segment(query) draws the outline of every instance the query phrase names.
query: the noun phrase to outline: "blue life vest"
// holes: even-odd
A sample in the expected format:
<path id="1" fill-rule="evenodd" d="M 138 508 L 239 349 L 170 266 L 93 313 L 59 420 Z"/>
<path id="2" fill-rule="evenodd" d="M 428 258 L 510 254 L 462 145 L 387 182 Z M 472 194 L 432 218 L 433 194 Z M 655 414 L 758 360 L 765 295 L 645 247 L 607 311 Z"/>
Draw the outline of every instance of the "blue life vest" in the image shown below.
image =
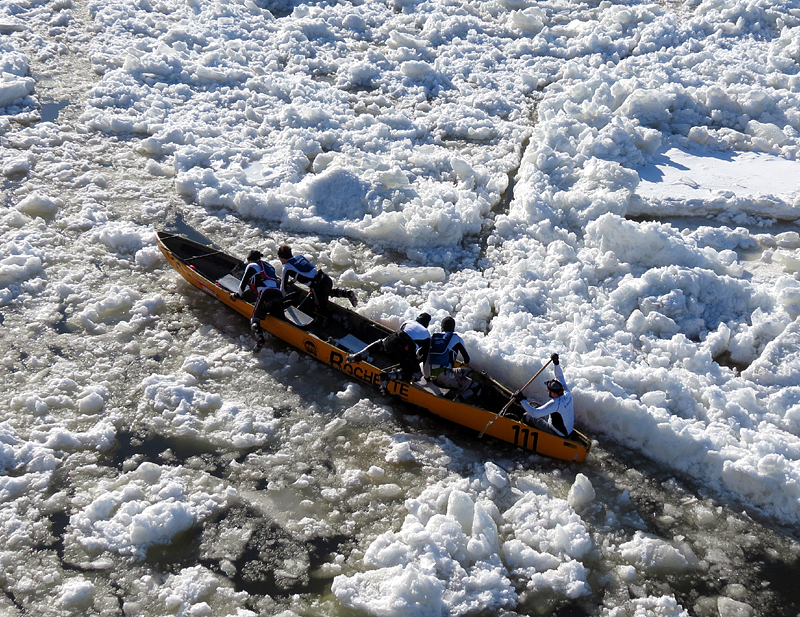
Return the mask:
<path id="1" fill-rule="evenodd" d="M 429 364 L 433 367 L 449 367 L 453 365 L 454 355 L 452 350 L 450 344 L 455 332 L 440 333 L 432 334 L 431 341 L 431 345 L 428 357 Z"/>
<path id="2" fill-rule="evenodd" d="M 302 280 L 299 282 L 308 282 L 309 280 L 313 280 L 316 275 L 316 267 L 302 255 L 298 255 L 291 258 L 287 261 L 298 273 L 298 280 L 302 277 L 308 280 Z"/>

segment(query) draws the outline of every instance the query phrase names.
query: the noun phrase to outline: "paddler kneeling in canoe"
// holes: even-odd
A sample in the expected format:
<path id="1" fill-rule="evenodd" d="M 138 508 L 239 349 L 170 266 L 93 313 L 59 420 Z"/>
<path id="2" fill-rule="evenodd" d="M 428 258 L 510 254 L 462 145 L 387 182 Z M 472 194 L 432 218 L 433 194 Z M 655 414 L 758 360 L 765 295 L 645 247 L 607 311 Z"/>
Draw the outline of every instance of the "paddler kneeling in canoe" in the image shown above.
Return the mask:
<path id="1" fill-rule="evenodd" d="M 282 305 L 284 295 L 280 288 L 280 284 L 274 269 L 268 262 L 262 260 L 263 255 L 258 250 L 252 250 L 249 254 L 246 261 L 246 267 L 237 292 L 232 293 L 230 297 L 241 298 L 248 290 L 257 295 L 251 317 L 251 329 L 255 335 L 257 342 L 255 350 L 259 350 L 265 343 L 265 337 L 259 323 L 268 313 L 278 317 L 282 315 Z"/>

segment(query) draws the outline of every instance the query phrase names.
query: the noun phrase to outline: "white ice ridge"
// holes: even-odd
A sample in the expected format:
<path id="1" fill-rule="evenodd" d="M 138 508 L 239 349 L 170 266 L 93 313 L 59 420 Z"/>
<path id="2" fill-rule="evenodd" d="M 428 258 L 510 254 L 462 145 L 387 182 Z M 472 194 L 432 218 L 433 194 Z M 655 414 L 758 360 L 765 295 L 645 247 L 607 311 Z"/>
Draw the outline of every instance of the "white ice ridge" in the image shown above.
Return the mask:
<path id="1" fill-rule="evenodd" d="M 581 561 L 592 547 L 592 541 L 583 522 L 564 500 L 550 496 L 543 486 L 524 477 L 515 482 L 497 465 L 488 461 L 474 477 L 445 480 L 429 487 L 417 498 L 406 501 L 407 515 L 399 532 L 387 531 L 370 543 L 364 554 L 364 571 L 351 575 L 339 575 L 334 580 L 332 590 L 342 605 L 376 615 L 462 615 L 479 610 L 496 610 L 515 607 L 520 600 L 518 588 L 526 595 L 546 590 L 566 598 L 575 598 L 590 593 L 586 569 Z M 514 504 L 502 510 L 496 504 L 510 498 Z"/>
<path id="2" fill-rule="evenodd" d="M 174 536 L 201 522 L 228 504 L 236 492 L 209 476 L 180 467 L 170 468 L 143 461 L 136 469 L 113 480 L 102 482 L 80 499 L 84 501 L 70 518 L 70 527 L 65 539 L 83 554 L 82 561 L 89 562 L 104 558 L 107 552 L 143 560 L 150 546 L 169 544 Z"/>

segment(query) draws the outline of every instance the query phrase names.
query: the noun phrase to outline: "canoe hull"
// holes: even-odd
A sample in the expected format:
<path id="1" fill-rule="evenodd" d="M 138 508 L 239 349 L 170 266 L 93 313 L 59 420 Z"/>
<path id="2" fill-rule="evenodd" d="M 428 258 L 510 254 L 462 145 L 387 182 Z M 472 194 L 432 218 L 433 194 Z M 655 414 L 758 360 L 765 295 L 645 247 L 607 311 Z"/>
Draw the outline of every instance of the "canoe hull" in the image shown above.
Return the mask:
<path id="1" fill-rule="evenodd" d="M 576 430 L 569 439 L 545 432 L 497 413 L 509 399 L 511 391 L 489 378 L 484 378 L 498 390 L 496 411 L 449 399 L 431 384 L 391 381 L 388 387 L 389 393 L 411 404 L 425 409 L 447 420 L 512 444 L 518 447 L 546 456 L 569 461 L 584 462 L 592 443 Z M 188 239 L 163 232 L 158 232 L 158 245 L 170 265 L 188 282 L 249 319 L 253 309 L 253 303 L 239 298 L 232 298 L 229 291 L 213 278 L 226 268 L 230 270 L 241 261 Z M 261 321 L 262 328 L 293 347 L 342 372 L 350 378 L 377 388 L 382 370 L 368 362 L 346 363 L 347 350 L 331 337 L 325 338 L 288 320 L 269 316 Z M 344 315 L 360 322 L 368 322 L 372 338 L 388 334 L 390 329 L 337 305 L 335 315 Z M 219 263 L 210 268 L 201 259 L 212 259 Z M 218 269 L 216 273 L 208 270 Z"/>

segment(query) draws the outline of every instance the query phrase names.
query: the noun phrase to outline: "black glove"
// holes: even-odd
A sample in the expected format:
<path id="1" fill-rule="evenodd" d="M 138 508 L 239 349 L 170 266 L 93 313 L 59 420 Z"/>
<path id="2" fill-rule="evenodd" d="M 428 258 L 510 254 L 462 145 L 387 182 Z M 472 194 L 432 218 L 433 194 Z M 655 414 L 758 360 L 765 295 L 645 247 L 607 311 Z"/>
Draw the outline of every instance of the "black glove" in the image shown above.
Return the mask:
<path id="1" fill-rule="evenodd" d="M 516 392 L 518 393 L 513 394 L 510 400 L 514 403 L 520 403 L 523 399 L 524 401 L 525 397 L 521 392 Z"/>
<path id="2" fill-rule="evenodd" d="M 554 365 L 559 365 L 559 357 L 557 353 L 553 353 L 551 356 L 551 359 Z"/>

